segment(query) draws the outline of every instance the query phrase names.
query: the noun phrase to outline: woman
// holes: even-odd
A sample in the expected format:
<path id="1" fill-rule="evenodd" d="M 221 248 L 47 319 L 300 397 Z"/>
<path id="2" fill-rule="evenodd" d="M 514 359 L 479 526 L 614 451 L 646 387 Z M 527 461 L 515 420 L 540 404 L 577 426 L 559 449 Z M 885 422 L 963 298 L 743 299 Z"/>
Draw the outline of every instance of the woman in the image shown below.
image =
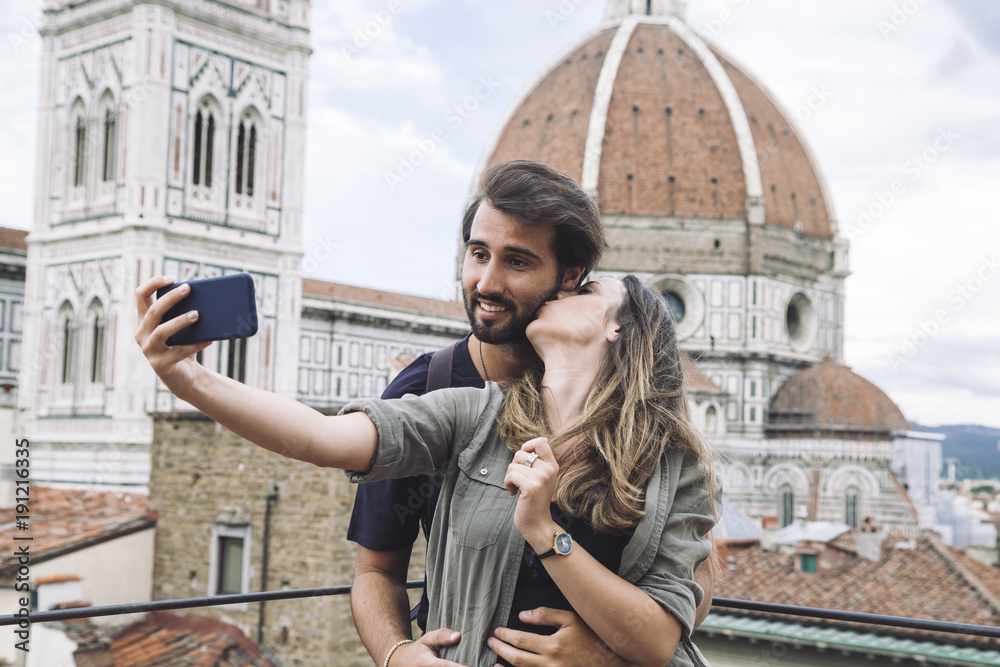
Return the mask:
<path id="1" fill-rule="evenodd" d="M 136 290 L 141 323 L 136 338 L 157 374 L 173 393 L 245 438 L 272 451 L 318 465 L 345 469 L 355 482 L 443 470 L 445 477 L 428 547 L 429 629 L 447 627 L 463 633 L 459 645 L 442 650 L 441 657 L 465 665 L 493 665 L 497 658 L 489 648 L 495 630 L 518 622 L 518 612 L 540 606 L 572 608 L 608 646 L 626 660 L 643 665 L 699 665 L 705 662 L 689 639 L 701 590 L 693 581 L 694 570 L 711 552 L 706 535 L 716 522 L 711 450 L 689 420 L 673 323 L 661 296 L 631 277 L 594 281 L 543 305 L 526 332 L 545 367 L 504 390 L 490 382 L 485 389 L 453 389 L 392 401 L 365 399 L 346 406 L 339 417 L 327 417 L 303 405 L 244 385 L 202 368 L 193 355 L 208 344 L 168 348 L 165 339 L 197 318 L 188 314 L 160 324 L 164 312 L 188 292 L 183 286 L 152 303 L 152 293 L 172 280 L 155 277 Z"/>

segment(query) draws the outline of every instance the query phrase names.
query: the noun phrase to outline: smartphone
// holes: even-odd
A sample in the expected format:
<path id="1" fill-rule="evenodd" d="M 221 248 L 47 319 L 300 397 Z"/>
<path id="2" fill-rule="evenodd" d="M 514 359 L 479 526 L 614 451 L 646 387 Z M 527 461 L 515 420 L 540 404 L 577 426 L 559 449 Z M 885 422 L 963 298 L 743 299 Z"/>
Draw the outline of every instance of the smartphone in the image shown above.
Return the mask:
<path id="1" fill-rule="evenodd" d="M 252 278 L 247 272 L 224 276 L 188 281 L 191 289 L 187 296 L 168 310 L 161 321 L 167 321 L 192 310 L 198 310 L 199 320 L 168 337 L 166 345 L 175 346 L 210 341 L 249 337 L 254 335 L 258 328 L 254 283 Z M 175 283 L 157 290 L 158 298 L 185 283 Z"/>

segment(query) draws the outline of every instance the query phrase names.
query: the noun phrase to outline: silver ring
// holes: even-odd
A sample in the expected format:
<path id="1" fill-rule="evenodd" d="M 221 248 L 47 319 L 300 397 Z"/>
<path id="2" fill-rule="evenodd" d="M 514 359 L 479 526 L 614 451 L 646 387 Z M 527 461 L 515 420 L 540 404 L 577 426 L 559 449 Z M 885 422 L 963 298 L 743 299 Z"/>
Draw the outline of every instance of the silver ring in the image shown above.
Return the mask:
<path id="1" fill-rule="evenodd" d="M 524 460 L 524 465 L 530 468 L 537 459 L 538 455 L 536 453 L 532 452 L 528 454 L 528 455 L 525 461 Z"/>

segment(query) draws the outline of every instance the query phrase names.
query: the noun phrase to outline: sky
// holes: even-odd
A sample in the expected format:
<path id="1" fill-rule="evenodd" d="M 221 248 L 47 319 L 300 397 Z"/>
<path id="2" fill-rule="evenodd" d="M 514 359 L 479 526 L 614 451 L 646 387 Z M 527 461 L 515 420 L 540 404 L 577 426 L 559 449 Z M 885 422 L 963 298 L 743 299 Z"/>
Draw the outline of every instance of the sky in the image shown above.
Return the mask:
<path id="1" fill-rule="evenodd" d="M 972 423 L 1000 427 L 1000 215 L 996 194 L 1000 187 L 1000 1 L 983 0 L 689 0 L 687 24 L 762 81 L 795 120 L 826 179 L 842 234 L 850 238 L 850 276 L 846 282 L 845 362 L 883 389 L 911 421 L 926 425 Z M 316 0 L 312 5 L 303 274 L 334 281 L 437 298 L 452 298 L 461 212 L 483 151 L 517 94 L 554 58 L 601 25 L 607 0 Z M 3 185 L 0 226 L 30 227 L 40 42 L 34 30 L 36 2 L 0 0 L 0 181 Z"/>

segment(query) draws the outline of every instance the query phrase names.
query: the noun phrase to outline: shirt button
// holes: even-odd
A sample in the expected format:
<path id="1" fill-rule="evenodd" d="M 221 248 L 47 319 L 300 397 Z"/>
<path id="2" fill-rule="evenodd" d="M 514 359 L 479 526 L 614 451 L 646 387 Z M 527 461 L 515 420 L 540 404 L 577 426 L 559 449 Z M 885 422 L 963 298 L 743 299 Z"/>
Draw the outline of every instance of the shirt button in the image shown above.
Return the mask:
<path id="1" fill-rule="evenodd" d="M 536 581 L 539 579 L 540 575 L 539 571 L 535 569 L 531 569 L 530 574 L 531 579 Z"/>
<path id="2" fill-rule="evenodd" d="M 488 468 L 484 467 L 480 470 L 480 474 L 485 476 L 486 475 L 488 474 Z"/>

